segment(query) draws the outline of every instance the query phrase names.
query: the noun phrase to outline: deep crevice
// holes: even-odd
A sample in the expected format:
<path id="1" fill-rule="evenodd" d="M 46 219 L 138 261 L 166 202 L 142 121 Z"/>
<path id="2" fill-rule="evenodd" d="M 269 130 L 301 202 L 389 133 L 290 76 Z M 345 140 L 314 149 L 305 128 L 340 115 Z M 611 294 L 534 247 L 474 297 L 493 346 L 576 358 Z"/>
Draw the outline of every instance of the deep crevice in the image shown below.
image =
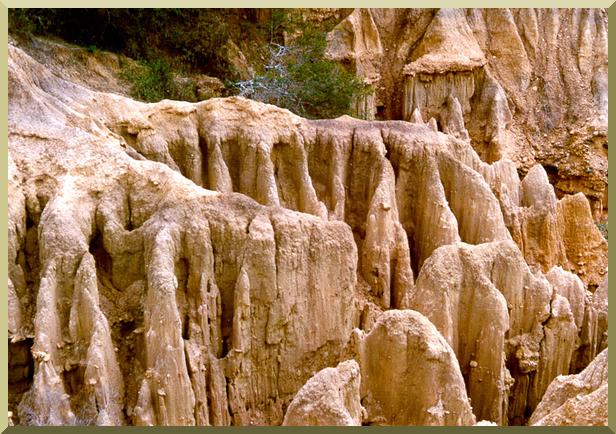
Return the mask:
<path id="1" fill-rule="evenodd" d="M 96 265 L 97 269 L 97 273 L 102 272 L 104 276 L 111 280 L 112 272 L 112 259 L 108 252 L 105 250 L 104 245 L 102 234 L 98 231 L 90 243 L 89 251 L 94 258 Z M 103 276 L 99 276 L 99 278 L 103 277 Z"/>
<path id="2" fill-rule="evenodd" d="M 13 420 L 16 425 L 20 423 L 18 415 L 17 408 L 25 392 L 32 386 L 34 371 L 34 362 L 31 351 L 34 339 L 30 338 L 25 339 L 14 343 L 8 340 L 8 410 L 13 412 Z"/>
<path id="3" fill-rule="evenodd" d="M 230 382 L 230 378 L 229 378 L 225 376 L 227 400 L 227 408 L 229 415 L 230 421 L 229 421 L 231 426 L 235 425 L 235 414 L 232 409 L 231 401 L 230 396 L 231 396 L 230 389 L 231 387 Z"/>
<path id="4" fill-rule="evenodd" d="M 200 134 L 199 139 L 199 148 L 201 152 L 202 172 L 202 187 L 206 189 L 211 189 L 209 178 L 209 171 L 208 167 L 209 161 L 208 144 L 204 137 L 203 138 Z"/>
<path id="5" fill-rule="evenodd" d="M 334 197 L 333 184 L 332 184 L 335 159 L 341 157 L 336 155 L 334 144 L 327 141 L 322 143 L 318 133 L 313 143 L 307 143 L 305 147 L 306 151 L 309 177 L 316 194 L 318 200 L 325 204 L 328 210 L 331 211 L 333 207 Z"/>
<path id="6" fill-rule="evenodd" d="M 242 193 L 240 190 L 240 181 L 242 173 L 243 164 L 242 163 L 242 155 L 243 147 L 241 147 L 239 141 L 236 139 L 220 143 L 220 150 L 224 161 L 227 167 L 232 184 L 232 191 Z"/>
<path id="7" fill-rule="evenodd" d="M 104 246 L 102 231 L 97 231 L 91 239 L 89 250 L 95 261 L 98 289 L 100 301 L 99 306 L 109 325 L 113 349 L 116 355 L 124 384 L 124 410 L 134 407 L 143 375 L 144 357 L 144 345 L 143 329 L 144 321 L 142 308 L 145 295 L 144 287 L 131 283 L 123 288 L 118 287 L 121 281 L 116 274 L 122 271 L 114 268 L 113 259 Z M 83 373 L 69 371 L 65 381 L 73 381 L 79 389 L 83 387 Z M 128 228 L 132 227 L 132 217 L 129 204 Z M 82 381 L 70 380 L 76 375 Z M 139 275 L 135 278 L 142 281 L 144 277 Z M 126 421 L 131 420 L 127 414 Z"/>
<path id="8" fill-rule="evenodd" d="M 299 174 L 297 168 L 298 161 L 293 157 L 296 157 L 292 145 L 285 143 L 279 142 L 274 144 L 271 154 L 271 158 L 274 169 L 274 176 L 281 206 L 297 211 L 302 211 L 300 200 L 300 187 L 298 178 Z"/>

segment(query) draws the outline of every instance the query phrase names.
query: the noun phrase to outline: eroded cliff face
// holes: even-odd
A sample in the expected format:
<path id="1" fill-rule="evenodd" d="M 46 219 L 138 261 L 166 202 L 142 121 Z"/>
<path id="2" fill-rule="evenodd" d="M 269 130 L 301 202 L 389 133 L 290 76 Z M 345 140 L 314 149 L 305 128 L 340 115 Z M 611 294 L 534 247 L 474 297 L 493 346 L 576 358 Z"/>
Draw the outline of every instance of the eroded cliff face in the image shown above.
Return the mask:
<path id="1" fill-rule="evenodd" d="M 481 159 L 490 163 L 505 157 L 514 161 L 522 174 L 538 163 L 545 166 L 558 196 L 582 192 L 588 197 L 595 220 L 603 218 L 607 210 L 607 34 L 608 28 L 607 11 L 603 9 L 354 9 L 328 36 L 328 54 L 330 58 L 345 62 L 376 91 L 365 101 L 367 117 L 410 120 L 416 111 L 427 121 L 434 118 L 440 132 L 449 132 L 453 99 L 457 100 L 466 129 L 459 137 L 469 140 Z"/>
<path id="2" fill-rule="evenodd" d="M 607 345 L 607 244 L 593 222 L 590 203 L 582 193 L 558 199 L 543 167 L 534 166 L 522 181 L 512 160 L 484 161 L 472 145 L 465 121 L 466 99 L 447 94 L 445 117 L 423 123 L 434 95 L 425 92 L 410 121 L 306 120 L 276 107 L 239 98 L 213 99 L 194 104 L 169 101 L 146 105 L 111 93 L 96 92 L 61 78 L 15 46 L 9 45 L 9 325 L 10 407 L 18 424 L 177 425 L 348 424 L 472 425 L 483 419 L 503 425 L 526 423 L 555 377 L 580 371 Z M 385 17 L 366 10 L 346 29 L 378 28 Z M 480 43 L 466 47 L 475 56 L 456 73 L 487 67 Z M 448 19 L 467 20 L 458 13 L 441 15 L 431 28 L 438 33 Z M 426 65 L 434 48 L 426 42 L 418 65 Z M 475 37 L 469 29 L 461 29 L 463 38 Z"/>
<path id="3" fill-rule="evenodd" d="M 37 68 L 42 74 L 34 79 L 51 86 L 57 80 L 16 49 L 12 49 L 11 98 L 25 103 L 12 107 L 12 184 L 21 195 L 11 216 L 11 279 L 16 309 L 10 326 L 12 340 L 33 337 L 34 375 L 18 410 L 20 420 L 43 424 L 89 422 L 115 424 L 225 424 L 274 423 L 282 421 L 282 406 L 315 371 L 336 362 L 354 324 L 357 250 L 347 225 L 273 207 L 264 207 L 242 195 L 224 195 L 204 190 L 166 166 L 129 157 L 115 134 L 90 118 L 79 126 L 68 119 L 76 114 L 70 106 L 28 83 Z M 48 129 L 15 122 L 39 101 L 50 122 L 55 113 L 58 129 Z M 23 249 L 29 218 L 33 229 L 38 250 L 30 255 Z M 40 274 L 28 285 L 29 262 L 38 256 Z M 57 92 L 85 91 L 64 81 Z"/>

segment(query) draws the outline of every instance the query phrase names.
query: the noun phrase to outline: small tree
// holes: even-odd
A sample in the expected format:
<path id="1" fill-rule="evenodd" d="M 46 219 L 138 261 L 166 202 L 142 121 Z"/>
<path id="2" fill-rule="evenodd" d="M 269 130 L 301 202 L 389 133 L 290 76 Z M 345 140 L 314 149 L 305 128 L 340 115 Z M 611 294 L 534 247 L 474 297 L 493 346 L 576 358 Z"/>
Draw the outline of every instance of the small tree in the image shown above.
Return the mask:
<path id="1" fill-rule="evenodd" d="M 352 99 L 368 92 L 368 88 L 357 77 L 338 63 L 325 59 L 324 55 L 326 44 L 325 33 L 306 28 L 301 35 L 287 45 L 272 43 L 268 46 L 269 62 L 265 65 L 263 74 L 258 74 L 251 79 L 234 83 L 239 95 L 259 101 L 277 105 L 309 118 L 331 118 L 350 113 Z"/>

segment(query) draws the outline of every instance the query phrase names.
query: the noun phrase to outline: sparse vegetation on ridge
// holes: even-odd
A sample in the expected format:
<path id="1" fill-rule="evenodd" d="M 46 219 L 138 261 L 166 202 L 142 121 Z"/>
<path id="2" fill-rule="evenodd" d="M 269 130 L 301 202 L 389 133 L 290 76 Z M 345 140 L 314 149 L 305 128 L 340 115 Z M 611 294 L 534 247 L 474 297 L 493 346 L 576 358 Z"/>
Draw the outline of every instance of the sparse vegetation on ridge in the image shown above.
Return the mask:
<path id="1" fill-rule="evenodd" d="M 170 99 L 195 101 L 199 99 L 190 85 L 173 80 L 177 75 L 206 74 L 220 78 L 227 84 L 226 95 L 237 94 L 260 101 L 274 104 L 309 118 L 330 118 L 351 113 L 352 100 L 367 91 L 367 87 L 351 72 L 338 63 L 325 59 L 326 34 L 336 23 L 327 19 L 316 27 L 306 25 L 300 11 L 296 9 L 247 10 L 225 9 L 11 9 L 9 13 L 9 30 L 16 35 L 34 34 L 59 37 L 69 42 L 84 46 L 91 54 L 101 49 L 116 52 L 138 60 L 142 66 L 125 67 L 121 76 L 132 84 L 132 97 L 148 102 Z M 228 41 L 240 42 L 245 38 L 251 40 L 251 45 L 258 48 L 254 54 L 249 48 L 242 51 L 254 73 L 249 77 L 244 76 L 230 57 Z"/>

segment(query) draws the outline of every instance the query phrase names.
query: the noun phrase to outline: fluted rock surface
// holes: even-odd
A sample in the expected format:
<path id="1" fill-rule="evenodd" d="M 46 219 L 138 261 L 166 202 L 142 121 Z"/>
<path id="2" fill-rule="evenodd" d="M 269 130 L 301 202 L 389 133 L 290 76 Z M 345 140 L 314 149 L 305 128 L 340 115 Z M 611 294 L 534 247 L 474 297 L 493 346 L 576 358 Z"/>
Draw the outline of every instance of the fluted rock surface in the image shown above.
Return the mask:
<path id="1" fill-rule="evenodd" d="M 411 310 L 389 310 L 381 315 L 372 329 L 368 334 L 358 330 L 354 336 L 354 343 L 361 368 L 361 387 L 362 403 L 366 409 L 368 423 L 399 425 L 472 425 L 475 421 L 467 396 L 462 376 L 454 352 L 430 321 L 418 312 Z"/>
<path id="2" fill-rule="evenodd" d="M 283 407 L 315 370 L 334 364 L 353 327 L 357 253 L 352 234 L 345 224 L 277 208 L 266 208 L 241 195 L 222 195 L 201 189 L 166 166 L 129 157 L 115 135 L 90 119 L 82 123 L 72 107 L 44 92 L 44 85 L 61 84 L 56 90 L 95 96 L 45 73 L 22 53 L 12 48 L 11 75 L 11 100 L 21 102 L 11 106 L 11 157 L 15 167 L 13 186 L 25 196 L 11 214 L 11 244 L 14 248 L 11 279 L 15 294 L 11 338 L 33 338 L 34 372 L 31 386 L 20 407 L 20 418 L 36 415 L 32 423 L 53 424 L 77 423 L 162 425 L 271 423 L 282 420 Z M 24 122 L 30 108 L 38 104 L 48 125 Z M 29 253 L 24 234 L 30 221 L 38 249 Z M 40 277 L 22 278 L 37 256 L 40 263 Z M 27 81 L 33 77 L 21 67 L 39 68 L 40 88 Z"/>
<path id="3" fill-rule="evenodd" d="M 381 118 L 411 120 L 416 109 L 426 121 L 433 117 L 440 131 L 447 131 L 448 97 L 458 99 L 470 142 L 484 161 L 491 162 L 504 158 L 512 159 L 523 173 L 538 162 L 549 168 L 551 179 L 560 195 L 583 191 L 590 200 L 593 216 L 598 219 L 607 213 L 607 70 L 607 9 L 357 9 L 328 34 L 328 50 L 332 58 L 344 61 L 354 60 L 356 74 L 373 85 L 375 92 L 364 111 L 368 115 L 375 113 Z"/>
<path id="4" fill-rule="evenodd" d="M 551 383 L 537 408 L 530 418 L 529 424 L 536 425 L 607 425 L 607 410 L 608 350 L 604 349 L 582 372 L 576 375 L 559 376 Z"/>
<path id="5" fill-rule="evenodd" d="M 576 276 L 561 270 L 560 281 L 553 277 L 554 283 L 540 275 L 533 274 L 514 243 L 509 241 L 472 246 L 462 243 L 453 244 L 437 249 L 425 264 L 417 280 L 410 306 L 427 316 L 436 326 L 456 352 L 476 416 L 502 424 L 507 420 L 522 421 L 527 410 L 534 408 L 550 382 L 558 375 L 569 372 L 574 353 L 580 346 L 584 333 L 585 309 L 589 309 L 582 284 Z M 568 285 L 567 279 L 573 279 L 573 285 Z M 593 322 L 585 327 L 596 327 Z"/>
<path id="6" fill-rule="evenodd" d="M 355 360 L 348 360 L 340 363 L 336 368 L 325 368 L 313 376 L 298 392 L 290 404 L 284 418 L 283 425 L 294 426 L 302 425 L 315 426 L 323 425 L 330 426 L 361 426 L 364 410 L 360 402 L 360 382 L 361 378 L 359 366 Z"/>
<path id="7" fill-rule="evenodd" d="M 245 425 L 286 423 L 471 425 L 482 419 L 500 424 L 525 423 L 555 376 L 581 371 L 607 343 L 607 243 L 593 223 L 590 204 L 582 193 L 557 199 L 544 168 L 533 167 L 522 181 L 511 160 L 484 162 L 473 148 L 462 96 L 446 95 L 440 133 L 435 119 L 416 109 L 410 121 L 362 121 L 348 117 L 331 120 L 306 120 L 280 108 L 240 98 L 213 99 L 194 104 L 168 100 L 146 105 L 111 93 L 96 92 L 62 79 L 15 46 L 9 45 L 9 217 L 8 269 L 10 408 L 18 424 L 175 425 Z M 370 10 L 352 18 L 347 31 L 380 26 L 386 17 Z M 357 62 L 373 61 L 365 53 L 376 41 L 356 42 Z M 444 13 L 431 32 L 440 32 L 449 16 Z M 479 51 L 467 40 L 472 59 Z M 445 50 L 442 44 L 424 51 Z"/>
<path id="8" fill-rule="evenodd" d="M 597 316 L 597 325 L 596 340 L 593 347 L 593 353 L 597 354 L 607 347 L 608 343 L 608 276 L 606 275 L 605 279 L 597 289 L 593 295 L 592 308 L 594 309 Z"/>

